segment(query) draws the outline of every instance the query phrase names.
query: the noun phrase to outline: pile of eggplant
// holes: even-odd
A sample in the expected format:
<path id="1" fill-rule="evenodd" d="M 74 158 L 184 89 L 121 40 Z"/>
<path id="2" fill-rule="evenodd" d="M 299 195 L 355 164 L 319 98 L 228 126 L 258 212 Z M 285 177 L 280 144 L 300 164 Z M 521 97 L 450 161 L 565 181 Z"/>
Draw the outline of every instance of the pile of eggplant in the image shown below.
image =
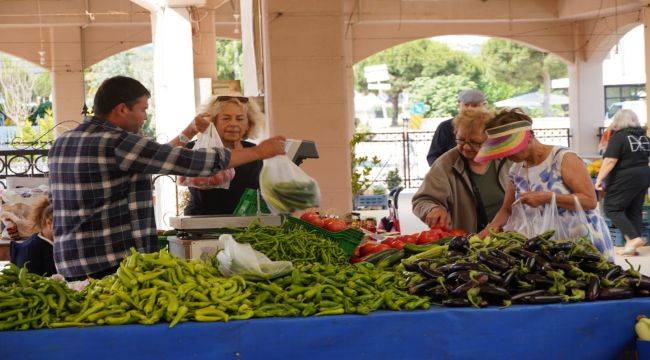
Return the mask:
<path id="1" fill-rule="evenodd" d="M 468 237 L 455 237 L 445 244 L 415 255 L 402 261 L 404 282 L 410 293 L 430 297 L 433 302 L 452 307 L 484 307 L 489 305 L 508 306 L 512 304 L 541 304 L 580 301 L 611 300 L 650 295 L 650 279 L 631 266 L 627 270 L 607 261 L 587 239 L 580 238 L 567 241 L 551 240 L 555 232 L 550 231 L 529 239 L 517 233 L 508 232 L 492 234 L 482 240 L 476 236 Z"/>

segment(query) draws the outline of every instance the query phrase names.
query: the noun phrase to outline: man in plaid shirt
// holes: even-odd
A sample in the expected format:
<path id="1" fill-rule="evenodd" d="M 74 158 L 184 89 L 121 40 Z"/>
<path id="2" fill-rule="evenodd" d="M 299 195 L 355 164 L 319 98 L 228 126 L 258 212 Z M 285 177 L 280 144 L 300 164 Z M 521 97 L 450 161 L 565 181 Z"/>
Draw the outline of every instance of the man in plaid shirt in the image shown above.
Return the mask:
<path id="1" fill-rule="evenodd" d="M 223 148 L 190 150 L 181 146 L 209 125 L 209 119 L 200 114 L 182 133 L 168 144 L 161 144 L 138 134 L 145 120 L 150 93 L 141 83 L 131 78 L 119 76 L 105 80 L 97 91 L 94 101 L 94 117 L 57 138 L 48 155 L 50 174 L 49 178 L 54 216 L 54 256 L 58 272 L 68 280 L 77 280 L 89 277 L 100 278 L 116 271 L 121 260 L 127 256 L 131 247 L 143 252 L 158 251 L 152 193 L 152 174 L 163 174 L 193 176 L 208 176 L 230 167 L 234 167 L 253 161 L 272 157 L 284 153 L 283 137 L 275 137 L 264 141 L 255 147 L 231 150 Z"/>

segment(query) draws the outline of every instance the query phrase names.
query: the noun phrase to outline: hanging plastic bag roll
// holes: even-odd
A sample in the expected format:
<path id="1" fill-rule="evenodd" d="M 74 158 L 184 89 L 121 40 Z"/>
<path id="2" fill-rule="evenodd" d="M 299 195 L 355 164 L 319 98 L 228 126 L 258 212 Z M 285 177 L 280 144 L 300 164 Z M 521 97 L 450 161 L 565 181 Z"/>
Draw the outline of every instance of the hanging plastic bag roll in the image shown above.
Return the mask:
<path id="1" fill-rule="evenodd" d="M 288 213 L 293 211 L 316 207 L 320 205 L 320 190 L 317 182 L 296 165 L 287 157 L 287 156 L 281 155 L 265 160 L 260 174 L 259 183 L 262 196 L 269 207 L 275 214 L 280 213 Z"/>
<path id="2" fill-rule="evenodd" d="M 182 185 L 202 189 L 229 189 L 230 183 L 235 175 L 235 168 L 229 168 L 208 177 L 191 177 L 179 176 L 179 185 Z M 212 149 L 216 147 L 220 148 L 224 147 L 216 128 L 212 122 L 210 124 L 204 133 L 200 133 L 195 144 L 194 149 Z"/>
<path id="3" fill-rule="evenodd" d="M 260 252 L 255 250 L 248 244 L 243 244 L 236 242 L 232 236 L 228 234 L 220 235 L 218 242 L 218 247 L 222 249 L 217 255 L 217 259 L 219 263 L 218 269 L 222 275 L 227 277 L 235 275 L 239 275 L 248 280 L 257 281 L 270 280 L 290 273 L 293 269 L 291 261 L 272 261 L 267 256 Z"/>

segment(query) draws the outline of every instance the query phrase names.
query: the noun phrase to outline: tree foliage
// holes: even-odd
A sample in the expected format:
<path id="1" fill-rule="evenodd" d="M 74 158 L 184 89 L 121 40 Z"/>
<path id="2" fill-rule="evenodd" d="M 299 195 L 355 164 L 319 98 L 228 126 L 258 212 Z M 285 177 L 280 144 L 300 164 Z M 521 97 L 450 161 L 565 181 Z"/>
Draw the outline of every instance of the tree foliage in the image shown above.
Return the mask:
<path id="1" fill-rule="evenodd" d="M 476 84 L 465 76 L 461 75 L 443 75 L 432 78 L 422 77 L 413 80 L 409 88 L 410 98 L 410 103 L 421 102 L 425 104 L 427 109 L 423 117 L 438 117 L 455 116 L 458 112 L 458 93 L 464 89 L 475 88 Z"/>
<path id="2" fill-rule="evenodd" d="M 471 81 L 478 82 L 481 77 L 481 71 L 478 61 L 466 53 L 450 49 L 447 45 L 427 39 L 423 39 L 390 48 L 371 56 L 355 65 L 355 87 L 357 91 L 364 92 L 368 91 L 363 69 L 370 65 L 387 64 L 391 88 L 386 93 L 393 104 L 393 126 L 397 125 L 397 120 L 399 113 L 399 95 L 411 86 L 411 82 L 418 78 L 424 77 L 429 78 L 454 74 L 464 76 Z"/>
<path id="3" fill-rule="evenodd" d="M 217 39 L 216 45 L 217 77 L 220 80 L 232 80 L 241 79 L 242 73 L 243 55 L 242 46 L 242 42 L 238 40 L 221 39 Z"/>
<path id="4" fill-rule="evenodd" d="M 36 95 L 34 91 L 38 76 L 36 72 L 36 67 L 23 60 L 6 55 L 0 55 L 0 99 L 3 103 L 3 110 L 13 122 L 21 125 L 25 122 L 36 99 Z"/>

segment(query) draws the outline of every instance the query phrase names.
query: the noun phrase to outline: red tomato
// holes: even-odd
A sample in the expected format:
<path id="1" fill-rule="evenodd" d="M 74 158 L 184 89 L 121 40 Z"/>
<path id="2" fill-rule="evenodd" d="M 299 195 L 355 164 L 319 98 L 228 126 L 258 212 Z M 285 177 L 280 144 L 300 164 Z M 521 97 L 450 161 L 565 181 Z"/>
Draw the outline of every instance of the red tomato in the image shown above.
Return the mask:
<path id="1" fill-rule="evenodd" d="M 399 240 L 395 240 L 391 245 L 391 247 L 399 250 L 403 249 L 405 245 L 405 243 Z"/>
<path id="2" fill-rule="evenodd" d="M 370 242 L 368 242 L 360 247 L 360 255 L 363 257 L 370 254 L 377 252 L 376 249 L 378 245 L 378 244 Z"/>
<path id="3" fill-rule="evenodd" d="M 461 229 L 452 229 L 449 233 L 450 236 L 462 236 L 467 235 L 467 232 Z"/>
<path id="4" fill-rule="evenodd" d="M 332 219 L 333 220 L 328 222 L 326 219 L 324 222 L 324 228 L 329 231 L 334 232 L 338 232 L 344 230 L 347 226 L 345 222 L 341 220 L 337 219 Z"/>
<path id="5" fill-rule="evenodd" d="M 362 261 L 362 257 L 361 256 L 357 256 L 353 255 L 350 259 L 350 263 L 357 263 L 361 261 Z"/>
<path id="6" fill-rule="evenodd" d="M 323 220 L 319 218 L 315 218 L 310 221 L 309 222 L 315 226 L 322 228 L 323 228 L 324 224 Z"/>
<path id="7" fill-rule="evenodd" d="M 430 242 L 433 241 L 431 236 L 432 234 L 428 231 L 423 231 L 418 235 L 417 239 L 416 244 L 425 244 Z"/>
<path id="8" fill-rule="evenodd" d="M 300 219 L 311 223 L 315 218 L 320 219 L 320 217 L 318 214 L 311 212 L 305 212 L 300 218 Z"/>
<path id="9" fill-rule="evenodd" d="M 354 248 L 353 252 L 352 257 L 360 257 L 360 250 L 361 246 L 358 246 Z"/>
<path id="10" fill-rule="evenodd" d="M 403 236 L 401 240 L 401 241 L 405 243 L 416 244 L 418 239 L 418 235 L 417 234 L 413 234 L 411 235 Z"/>
<path id="11" fill-rule="evenodd" d="M 391 249 L 391 246 L 387 245 L 382 243 L 377 245 L 374 250 L 375 250 L 374 253 L 380 252 L 383 251 L 390 249 Z"/>

